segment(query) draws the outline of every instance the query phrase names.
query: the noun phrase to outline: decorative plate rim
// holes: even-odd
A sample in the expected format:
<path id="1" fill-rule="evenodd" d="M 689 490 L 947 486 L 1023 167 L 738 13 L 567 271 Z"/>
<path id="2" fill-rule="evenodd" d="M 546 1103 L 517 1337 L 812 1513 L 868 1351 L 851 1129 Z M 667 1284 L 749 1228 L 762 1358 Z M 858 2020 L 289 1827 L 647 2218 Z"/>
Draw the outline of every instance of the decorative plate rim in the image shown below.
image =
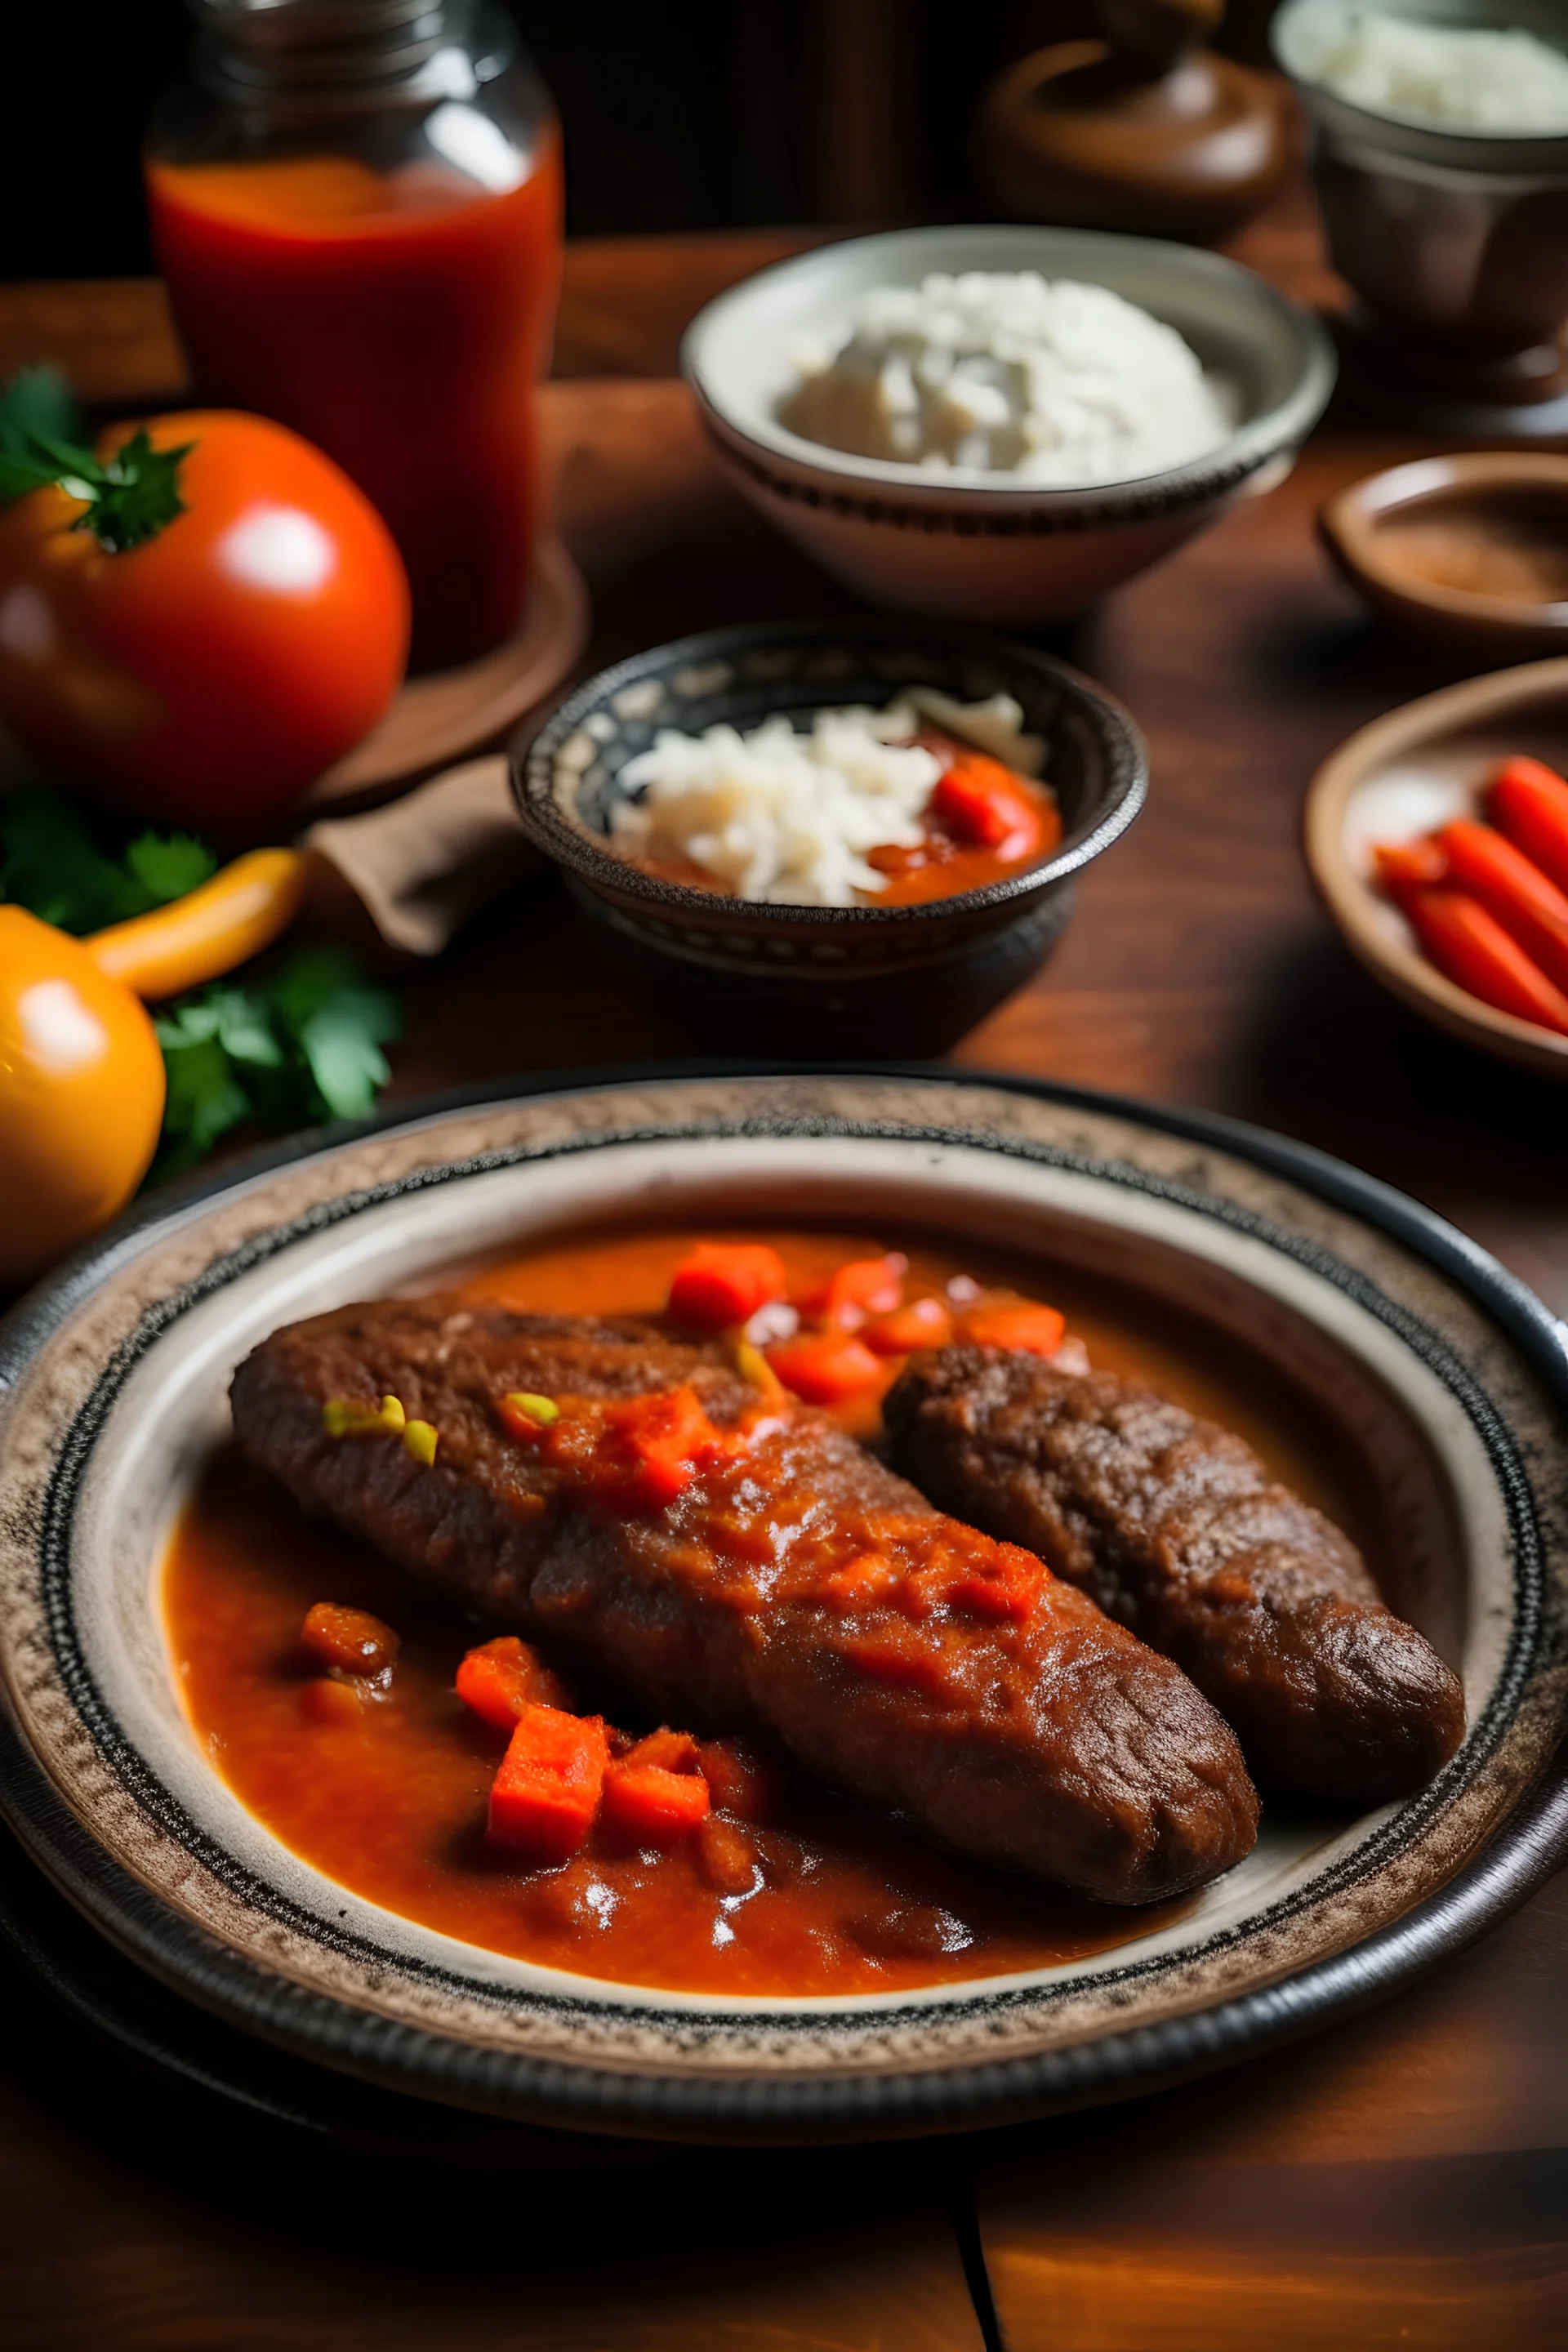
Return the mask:
<path id="1" fill-rule="evenodd" d="M 607 2063 L 576 2064 L 463 2041 L 317 1994 L 216 1942 L 115 1862 L 72 1811 L 7 1713 L 0 1717 L 0 1777 L 7 1813 L 34 1856 L 121 1948 L 177 1990 L 265 2037 L 334 2064 L 454 2103 L 632 2134 L 699 2137 L 879 2137 L 960 2128 L 1131 2094 L 1267 2047 L 1381 1996 L 1523 1899 L 1568 1850 L 1568 1783 L 1548 1775 L 1439 1890 L 1364 1939 L 1268 1985 L 1129 2030 L 1020 2057 L 839 2076 L 703 2079 Z M 1324 1154 L 1218 1116 L 1164 1108 L 1085 1088 L 930 1066 L 778 1064 L 724 1061 L 546 1074 L 429 1098 L 365 1123 L 301 1135 L 145 1206 L 111 1234 L 82 1251 L 0 1326 L 0 1388 L 110 1271 L 125 1263 L 160 1227 L 174 1233 L 209 1202 L 268 1173 L 376 1133 L 425 1127 L 462 1110 L 686 1081 L 862 1078 L 1008 1093 L 1207 1144 L 1347 1210 L 1439 1270 L 1509 1334 L 1548 1393 L 1568 1407 L 1568 1350 L 1563 1328 L 1516 1279 L 1435 1214 Z M 568 2010 L 593 2005 L 555 1995 Z"/>

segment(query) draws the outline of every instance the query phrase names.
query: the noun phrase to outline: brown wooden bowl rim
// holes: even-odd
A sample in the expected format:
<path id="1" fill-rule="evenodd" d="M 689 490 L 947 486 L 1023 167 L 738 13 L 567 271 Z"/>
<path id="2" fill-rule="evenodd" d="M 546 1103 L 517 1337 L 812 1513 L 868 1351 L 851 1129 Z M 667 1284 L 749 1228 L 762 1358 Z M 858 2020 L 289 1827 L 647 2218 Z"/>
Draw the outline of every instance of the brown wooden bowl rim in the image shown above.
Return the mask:
<path id="1" fill-rule="evenodd" d="M 1353 580 L 1402 606 L 1500 630 L 1526 629 L 1549 641 L 1568 635 L 1568 599 L 1549 602 L 1507 598 L 1423 582 L 1394 564 L 1379 545 L 1378 523 L 1391 515 L 1426 506 L 1455 489 L 1522 488 L 1550 483 L 1568 493 L 1568 455 L 1552 453 L 1472 452 L 1415 459 L 1363 478 L 1327 501 L 1320 512 L 1320 527 L 1332 551 Z"/>
<path id="2" fill-rule="evenodd" d="M 1449 981 L 1415 950 L 1389 939 L 1372 917 L 1372 890 L 1352 866 L 1342 843 L 1344 818 L 1352 793 L 1375 769 L 1401 751 L 1440 739 L 1468 724 L 1503 716 L 1517 704 L 1546 698 L 1558 689 L 1568 701 L 1568 656 L 1529 663 L 1457 684 L 1403 705 L 1353 733 L 1320 766 L 1310 783 L 1303 809 L 1303 852 L 1311 879 L 1331 919 L 1360 962 L 1405 1003 L 1467 1042 L 1560 1080 L 1568 1080 L 1568 1038 L 1492 1008 Z"/>

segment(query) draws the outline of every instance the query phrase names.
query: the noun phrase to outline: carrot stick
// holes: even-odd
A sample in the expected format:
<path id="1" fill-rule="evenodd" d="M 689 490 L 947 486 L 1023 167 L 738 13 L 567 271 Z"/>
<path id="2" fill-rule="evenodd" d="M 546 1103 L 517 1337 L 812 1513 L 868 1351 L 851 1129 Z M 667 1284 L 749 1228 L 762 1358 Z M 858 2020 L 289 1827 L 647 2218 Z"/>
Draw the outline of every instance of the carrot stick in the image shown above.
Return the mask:
<path id="1" fill-rule="evenodd" d="M 1484 906 L 1467 893 L 1448 887 L 1415 888 L 1401 894 L 1400 903 L 1431 961 L 1451 980 L 1486 1004 L 1568 1036 L 1568 997 L 1546 977 Z"/>
<path id="2" fill-rule="evenodd" d="M 1524 853 L 1489 826 L 1461 819 L 1444 826 L 1438 837 L 1455 883 L 1473 893 L 1555 985 L 1568 990 L 1568 898 Z"/>
<path id="3" fill-rule="evenodd" d="M 1448 858 L 1434 837 L 1423 836 L 1402 844 L 1375 845 L 1373 855 L 1376 877 L 1385 892 L 1398 902 L 1405 889 L 1439 884 L 1448 878 Z"/>
<path id="4" fill-rule="evenodd" d="M 1568 782 L 1543 762 L 1521 756 L 1505 762 L 1487 794 L 1488 813 L 1498 828 L 1558 887 L 1568 892 Z"/>

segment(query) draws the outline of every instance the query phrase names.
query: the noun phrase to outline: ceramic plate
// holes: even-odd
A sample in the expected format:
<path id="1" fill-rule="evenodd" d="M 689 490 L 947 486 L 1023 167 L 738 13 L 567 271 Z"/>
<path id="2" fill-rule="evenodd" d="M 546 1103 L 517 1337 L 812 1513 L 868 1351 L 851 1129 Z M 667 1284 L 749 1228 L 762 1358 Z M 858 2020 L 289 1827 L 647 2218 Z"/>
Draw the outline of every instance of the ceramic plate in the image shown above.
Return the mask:
<path id="1" fill-rule="evenodd" d="M 897 1073 L 742 1075 L 686 1070 L 447 1105 L 342 1139 L 310 1138 L 118 1231 L 24 1304 L 0 1336 L 0 1654 L 6 1696 L 0 1784 L 7 1816 L 44 1869 L 120 1950 L 184 1995 L 272 2043 L 377 2083 L 492 2114 L 626 2132 L 754 2139 L 889 2135 L 1032 2115 L 1149 2086 L 1239 2056 L 1387 1990 L 1522 1897 L 1568 1846 L 1568 1803 L 1548 1769 L 1568 1703 L 1559 1656 L 1568 1622 L 1568 1356 L 1561 1326 L 1484 1255 L 1415 1205 L 1307 1150 L 1234 1127 L 1062 1090 Z M 1386 1501 L 1401 1606 L 1464 1673 L 1471 1727 L 1459 1755 L 1419 1797 L 1356 1820 L 1271 1812 L 1256 1853 L 1180 1916 L 1096 1957 L 1004 1979 L 856 1998 L 753 2000 L 618 1987 L 488 1953 L 404 1920 L 324 1877 L 274 1839 L 217 1778 L 183 1715 L 156 1600 L 159 1561 L 174 1514 L 226 1426 L 226 1381 L 236 1360 L 278 1323 L 558 1232 L 636 1216 L 788 1215 L 922 1227 L 1073 1258 L 1202 1317 L 1310 1390 L 1359 1447 Z"/>

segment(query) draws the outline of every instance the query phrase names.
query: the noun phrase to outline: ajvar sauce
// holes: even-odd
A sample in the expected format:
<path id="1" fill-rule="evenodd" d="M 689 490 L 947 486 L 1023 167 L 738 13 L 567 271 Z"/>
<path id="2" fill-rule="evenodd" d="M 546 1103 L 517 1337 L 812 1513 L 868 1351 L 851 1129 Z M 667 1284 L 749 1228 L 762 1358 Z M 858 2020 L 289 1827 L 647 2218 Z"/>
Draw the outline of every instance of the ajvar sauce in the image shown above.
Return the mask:
<path id="1" fill-rule="evenodd" d="M 520 184 L 496 193 L 433 160 L 384 174 L 349 156 L 288 157 L 234 163 L 146 165 L 153 239 L 203 399 L 273 416 L 327 451 L 361 487 L 392 529 L 409 572 L 414 602 L 413 666 L 441 668 L 479 656 L 515 630 L 525 599 L 541 496 L 535 427 L 536 384 L 547 362 L 560 272 L 562 195 L 559 136 L 551 130 Z"/>
<path id="2" fill-rule="evenodd" d="M 226 1451 L 209 1468 L 173 1538 L 163 1580 L 167 1634 L 193 1729 L 216 1768 L 245 1804 L 297 1854 L 360 1895 L 457 1938 L 552 1968 L 626 1983 L 757 1997 L 863 1993 L 1005 1975 L 1106 1949 L 1158 1929 L 1186 1907 L 1115 1911 L 940 1851 L 894 1819 L 825 1790 L 780 1759 L 722 1742 L 712 1748 L 715 1818 L 729 1834 L 639 1853 L 601 1826 L 570 1863 L 541 1869 L 485 1845 L 486 1799 L 507 1742 L 456 1697 L 458 1663 L 493 1630 L 348 1539 L 307 1520 L 275 1484 Z M 1282 1476 L 1366 1541 L 1376 1509 L 1315 1408 L 1264 1367 L 1197 1326 L 1099 1282 L 896 1235 L 789 1230 L 744 1234 L 671 1228 L 596 1235 L 475 1272 L 459 1284 L 470 1296 L 538 1312 L 656 1313 L 676 1266 L 697 1239 L 764 1239 L 782 1251 L 795 1291 L 811 1292 L 845 1261 L 904 1249 L 908 1298 L 966 1275 L 1055 1302 L 1101 1367 L 1142 1379 L 1240 1433 Z M 400 1637 L 390 1685 L 355 1707 L 317 1707 L 320 1667 L 300 1639 L 306 1613 L 322 1602 L 371 1612 Z M 840 1409 L 841 1420 L 873 1435 L 880 1410 L 875 1391 Z M 605 1704 L 563 1657 L 553 1659 L 584 1710 Z"/>

